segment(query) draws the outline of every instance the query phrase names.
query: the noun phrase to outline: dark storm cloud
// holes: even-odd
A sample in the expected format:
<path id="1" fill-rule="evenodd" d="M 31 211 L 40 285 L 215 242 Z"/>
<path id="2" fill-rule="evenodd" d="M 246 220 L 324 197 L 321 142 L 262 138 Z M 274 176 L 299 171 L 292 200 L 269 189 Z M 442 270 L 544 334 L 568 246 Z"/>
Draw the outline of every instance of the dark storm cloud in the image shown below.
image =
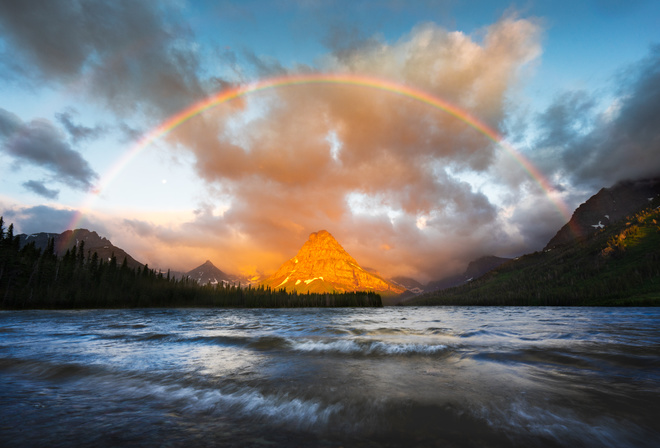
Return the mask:
<path id="1" fill-rule="evenodd" d="M 540 118 L 540 123 L 545 133 L 537 143 L 535 151 L 543 160 L 546 169 L 568 174 L 576 185 L 587 185 L 598 188 L 612 185 L 621 180 L 660 176 L 660 77 L 660 46 L 653 46 L 648 56 L 622 73 L 617 81 L 620 86 L 618 99 L 605 111 L 594 113 L 593 108 L 596 98 L 583 93 L 570 93 L 559 97 Z M 583 123 L 587 130 L 580 129 Z"/>
<path id="2" fill-rule="evenodd" d="M 72 149 L 66 139 L 65 135 L 49 121 L 41 119 L 24 122 L 18 117 L 10 112 L 0 108 L 0 150 L 13 157 L 17 163 L 26 163 L 43 168 L 50 172 L 57 180 L 77 189 L 88 190 L 92 187 L 92 183 L 98 176 L 79 152 Z"/>
<path id="3" fill-rule="evenodd" d="M 39 181 L 31 180 L 22 184 L 25 188 L 33 192 L 38 195 L 39 195 L 48 199 L 56 199 L 59 195 L 59 190 L 53 190 L 46 187 L 43 182 Z"/>
<path id="4" fill-rule="evenodd" d="M 539 115 L 540 131 L 541 135 L 537 144 L 540 146 L 562 146 L 576 139 L 590 123 L 589 122 L 593 115 L 593 109 L 595 105 L 595 99 L 583 91 L 565 92 L 545 111 Z"/>
<path id="5" fill-rule="evenodd" d="M 20 50 L 20 54 L 33 63 L 37 65 L 42 74 L 64 78 L 68 78 L 78 73 L 92 50 L 90 40 L 86 38 L 87 31 L 80 25 L 83 14 L 82 5 L 78 2 L 26 0 L 27 1 L 6 1 L 0 2 L 0 25 L 3 32 Z M 68 25 L 62 27 L 63 22 Z"/>
<path id="6" fill-rule="evenodd" d="M 62 124 L 62 126 L 66 129 L 74 143 L 85 140 L 92 140 L 100 137 L 107 132 L 107 128 L 99 125 L 92 127 L 88 127 L 83 125 L 77 124 L 73 121 L 73 112 L 68 111 L 55 114 L 56 119 Z"/>
<path id="7" fill-rule="evenodd" d="M 84 91 L 119 112 L 132 111 L 146 106 L 148 112 L 166 116 L 182 108 L 204 94 L 197 74 L 199 67 L 198 56 L 190 43 L 191 31 L 179 26 L 178 12 L 173 5 L 147 1 L 49 0 L 0 1 L 0 36 L 9 44 L 4 60 L 11 61 L 14 66 L 0 65 L 5 72 L 14 73 L 20 68 L 21 74 L 40 82 L 66 82 L 77 81 Z"/>

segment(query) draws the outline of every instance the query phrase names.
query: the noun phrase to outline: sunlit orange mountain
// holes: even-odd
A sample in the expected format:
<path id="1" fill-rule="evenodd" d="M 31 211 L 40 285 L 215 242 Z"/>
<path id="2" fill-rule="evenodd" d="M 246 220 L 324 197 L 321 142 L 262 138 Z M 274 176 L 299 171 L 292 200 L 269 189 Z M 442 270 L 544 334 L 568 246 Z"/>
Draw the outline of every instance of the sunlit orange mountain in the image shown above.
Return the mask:
<path id="1" fill-rule="evenodd" d="M 342 247 L 329 232 L 322 230 L 311 234 L 296 256 L 285 262 L 276 273 L 262 282 L 263 285 L 275 289 L 284 288 L 288 291 L 307 292 L 333 292 L 374 291 L 385 297 L 391 297 L 403 293 L 405 289 L 374 274 L 366 271 Z"/>

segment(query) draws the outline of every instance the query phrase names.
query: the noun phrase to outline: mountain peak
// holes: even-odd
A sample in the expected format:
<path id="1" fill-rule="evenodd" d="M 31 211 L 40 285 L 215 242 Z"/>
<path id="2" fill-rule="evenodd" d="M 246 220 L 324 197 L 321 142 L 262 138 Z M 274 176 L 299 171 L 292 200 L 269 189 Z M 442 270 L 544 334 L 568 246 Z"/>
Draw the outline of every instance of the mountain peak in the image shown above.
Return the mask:
<path id="1" fill-rule="evenodd" d="M 341 247 L 337 241 L 328 231 L 324 230 L 319 230 L 321 231 L 310 233 L 307 243 L 314 245 L 332 244 Z"/>
<path id="2" fill-rule="evenodd" d="M 401 287 L 363 269 L 358 263 L 337 241 L 327 230 L 320 230 L 310 234 L 308 239 L 295 256 L 283 264 L 277 272 L 262 283 L 274 289 L 284 288 L 289 291 L 306 292 L 339 292 L 362 291 L 375 291 L 381 294 L 397 295 L 405 291 Z"/>
<path id="3" fill-rule="evenodd" d="M 78 250 L 80 243 L 84 243 L 85 256 L 96 252 L 99 258 L 105 260 L 110 261 L 111 257 L 114 255 L 118 263 L 121 263 L 125 257 L 130 268 L 142 267 L 143 265 L 137 261 L 129 254 L 122 249 L 113 245 L 111 241 L 104 237 L 102 237 L 95 231 L 91 231 L 87 229 L 78 228 L 73 230 L 67 230 L 59 234 L 42 232 L 28 235 L 24 234 L 19 235 L 21 247 L 26 244 L 34 242 L 37 249 L 45 250 L 48 246 L 49 239 L 53 238 L 55 251 L 60 257 L 68 250 Z"/>
<path id="4" fill-rule="evenodd" d="M 230 277 L 222 271 L 215 267 L 210 260 L 206 260 L 206 262 L 185 274 L 186 276 L 195 280 L 201 284 L 205 284 L 209 283 L 213 284 L 217 284 L 221 282 L 226 283 L 230 283 L 231 281 Z"/>
<path id="5" fill-rule="evenodd" d="M 241 275 L 227 274 L 215 266 L 210 260 L 206 260 L 203 264 L 183 274 L 183 276 L 195 280 L 201 284 L 210 284 L 215 285 L 219 284 L 230 285 L 247 285 L 252 283 L 250 279 Z"/>
<path id="6" fill-rule="evenodd" d="M 334 240 L 334 237 L 326 230 L 319 230 L 319 231 L 311 233 L 308 240 L 312 241 L 317 239 L 321 239 L 330 238 Z"/>

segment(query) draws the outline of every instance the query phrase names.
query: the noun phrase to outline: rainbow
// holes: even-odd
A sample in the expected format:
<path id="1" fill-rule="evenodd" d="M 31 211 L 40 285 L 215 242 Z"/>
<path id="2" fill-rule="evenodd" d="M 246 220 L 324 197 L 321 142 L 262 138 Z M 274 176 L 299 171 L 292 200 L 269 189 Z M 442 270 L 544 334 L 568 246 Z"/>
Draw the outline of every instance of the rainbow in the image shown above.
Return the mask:
<path id="1" fill-rule="evenodd" d="M 329 84 L 359 86 L 388 92 L 415 100 L 443 111 L 460 120 L 482 134 L 503 149 L 520 164 L 535 182 L 539 184 L 546 194 L 566 220 L 570 220 L 571 214 L 546 177 L 525 157 L 521 154 L 496 131 L 468 112 L 422 90 L 394 82 L 373 77 L 349 74 L 334 74 L 312 73 L 270 78 L 245 85 L 224 90 L 188 107 L 174 115 L 146 134 L 130 149 L 116 163 L 101 179 L 98 186 L 88 198 L 88 202 L 75 216 L 69 227 L 75 229 L 84 213 L 96 196 L 101 193 L 127 164 L 148 146 L 182 124 L 205 111 L 222 104 L 256 92 L 287 86 L 315 84 Z"/>

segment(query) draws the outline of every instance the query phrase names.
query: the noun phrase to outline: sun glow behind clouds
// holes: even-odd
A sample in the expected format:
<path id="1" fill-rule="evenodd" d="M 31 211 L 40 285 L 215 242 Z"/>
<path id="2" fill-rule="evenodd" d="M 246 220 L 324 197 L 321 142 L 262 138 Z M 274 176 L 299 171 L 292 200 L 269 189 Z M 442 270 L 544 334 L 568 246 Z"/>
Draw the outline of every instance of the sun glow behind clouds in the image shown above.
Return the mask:
<path id="1" fill-rule="evenodd" d="M 554 195 L 551 184 L 533 164 L 503 139 L 496 130 L 492 129 L 468 112 L 444 100 L 424 91 L 390 81 L 372 77 L 349 74 L 331 74 L 316 73 L 312 74 L 300 74 L 268 79 L 250 85 L 237 87 L 225 90 L 191 106 L 175 115 L 147 134 L 114 165 L 100 181 L 96 194 L 106 189 L 117 175 L 141 152 L 163 136 L 192 118 L 220 104 L 241 98 L 250 93 L 281 87 L 294 87 L 300 85 L 319 84 L 346 85 L 370 88 L 407 97 L 441 110 L 465 123 L 497 144 L 516 160 L 542 188 L 562 215 L 568 220 L 570 216 L 566 206 L 558 195 Z M 85 211 L 90 208 L 96 195 L 90 195 L 89 200 L 81 209 L 80 215 L 70 224 L 71 229 L 77 227 L 77 222 Z M 333 139 L 330 133 L 331 153 L 339 144 L 339 139 Z M 396 216 L 396 210 L 387 213 L 392 223 Z"/>
<path id="2" fill-rule="evenodd" d="M 25 124 L 44 119 L 61 131 L 47 140 L 32 139 L 45 157 L 58 142 L 83 158 L 105 180 L 130 139 L 216 90 L 244 89 L 240 95 L 163 134 L 124 167 L 97 198 L 62 181 L 63 159 L 48 166 L 0 141 L 0 183 L 6 211 L 25 208 L 30 229 L 43 230 L 45 224 L 87 206 L 90 218 L 73 224 L 101 230 L 92 219 L 115 215 L 108 238 L 120 236 L 122 219 L 145 222 L 139 229 L 153 236 L 146 247 L 177 259 L 177 268 L 188 269 L 209 257 L 227 272 L 252 263 L 267 271 L 291 255 L 310 232 L 329 226 L 357 258 L 374 267 L 390 264 L 392 273 L 424 271 L 431 276 L 486 253 L 522 253 L 542 247 L 567 218 L 552 207 L 558 202 L 569 202 L 571 211 L 598 189 L 625 178 L 654 173 L 657 137 L 657 47 L 648 53 L 648 43 L 657 38 L 658 2 L 630 2 L 605 18 L 594 5 L 567 10 L 545 1 L 517 13 L 504 1 L 481 8 L 445 8 L 442 17 L 424 1 L 402 8 L 379 7 L 376 16 L 360 2 L 306 2 L 305 7 L 254 8 L 247 2 L 227 15 L 200 2 L 136 2 L 109 6 L 107 1 L 90 1 L 81 9 L 76 1 L 34 11 L 24 2 L 14 2 L 0 14 L 0 45 L 7 57 L 0 62 L 7 74 L 0 83 L 1 108 L 18 115 Z M 357 84 L 264 85 L 258 81 L 287 80 L 293 73 L 363 75 L 421 91 L 469 111 L 523 152 L 546 177 L 552 193 L 533 180 L 511 153 L 447 112 L 392 90 Z M 121 245 L 140 260 L 154 265 L 135 235 Z M 105 130 L 101 137 L 79 140 L 75 129 Z M 394 250 L 369 259 L 371 251 L 385 241 Z M 193 11 L 208 24 L 205 28 L 186 20 Z M 182 160 L 177 171 L 158 160 Z M 601 44 L 616 34 L 615 46 Z M 32 210 L 45 203 L 49 213 Z M 69 115 L 69 127 L 56 116 Z M 171 211 L 173 216 L 157 215 L 158 210 Z M 627 66 L 647 54 L 648 60 Z M 59 189 L 57 200 L 46 195 Z"/>
<path id="3" fill-rule="evenodd" d="M 158 127 L 147 134 L 104 176 L 100 183 L 99 190 L 103 190 L 122 169 L 138 154 L 145 148 L 170 131 L 197 115 L 220 104 L 242 97 L 247 94 L 273 88 L 280 87 L 310 84 L 337 84 L 361 86 L 386 91 L 408 97 L 442 110 L 467 124 L 496 143 L 516 160 L 543 189 L 550 193 L 552 188 L 541 172 L 526 158 L 518 152 L 493 129 L 489 127 L 470 113 L 444 100 L 424 91 L 390 81 L 371 77 L 348 74 L 318 74 L 294 75 L 269 79 L 248 85 L 226 90 L 197 103 L 173 116 Z M 563 214 L 568 215 L 564 204 L 557 202 L 557 207 Z"/>
<path id="4" fill-rule="evenodd" d="M 261 215 L 259 219 L 279 230 L 296 233 L 309 231 L 301 220 L 278 219 L 284 209 L 278 205 L 290 197 L 287 207 L 295 207 L 299 217 L 324 215 L 335 223 L 349 211 L 355 223 L 365 220 L 373 223 L 385 216 L 391 234 L 404 225 L 428 233 L 431 227 L 452 228 L 452 221 L 446 217 L 466 212 L 466 207 L 476 207 L 483 218 L 478 222 L 488 222 L 491 209 L 482 199 L 447 178 L 434 179 L 429 165 L 415 160 L 415 144 L 422 144 L 425 151 L 430 151 L 430 142 L 418 140 L 418 133 L 438 120 L 437 125 L 450 125 L 443 132 L 457 132 L 468 140 L 458 140 L 461 149 L 466 144 L 472 148 L 481 147 L 487 152 L 494 151 L 483 135 L 495 143 L 537 182 L 560 211 L 566 215 L 561 198 L 551 196 L 550 184 L 533 165 L 492 129 L 464 110 L 419 89 L 376 78 L 344 74 L 322 74 L 318 73 L 269 79 L 223 91 L 180 112 L 143 137 L 101 180 L 101 191 L 112 181 L 132 159 L 171 131 L 177 129 L 166 142 L 195 146 L 196 168 L 210 184 L 224 186 L 250 201 L 234 201 L 229 209 L 212 211 L 204 205 L 195 220 L 207 229 L 216 228 L 220 220 L 235 228 L 253 235 L 250 225 L 236 220 Z M 385 129 L 397 128 L 405 120 L 405 126 L 393 134 L 395 141 L 377 139 L 389 133 L 370 128 L 373 118 Z M 335 103 L 336 93 L 343 101 L 349 98 L 358 108 L 344 116 L 343 104 Z M 200 136 L 199 131 L 217 128 L 215 138 Z M 274 96 L 285 102 L 276 106 L 276 117 L 270 115 Z M 266 97 L 260 101 L 262 94 L 255 96 L 256 102 L 245 95 L 265 91 Z M 265 180 L 259 185 L 244 182 L 248 178 Z M 185 126 L 179 126 L 203 112 L 207 113 Z M 334 187 L 335 192 L 327 196 L 320 189 Z M 216 119 L 227 125 L 207 127 Z M 364 123 L 355 122 L 363 112 L 367 114 Z M 372 139 L 366 147 L 359 145 L 363 138 Z M 290 190 L 296 186 L 304 191 L 299 195 Z M 299 109 L 289 109 L 289 102 L 303 107 Z M 430 160 L 443 160 L 429 152 Z M 344 206 L 340 205 L 338 192 L 343 195 Z M 320 115 L 316 122 L 310 121 L 314 114 Z M 439 110 L 425 110 L 425 104 Z M 323 147 L 324 154 L 313 155 Z M 230 101 L 222 108 L 214 107 Z M 312 201 L 304 200 L 311 193 Z M 257 133 L 247 132 L 252 127 Z M 289 110 L 298 112 L 289 116 Z M 413 161 L 412 171 L 408 159 Z"/>
<path id="5" fill-rule="evenodd" d="M 391 223 L 394 224 L 398 218 L 403 215 L 403 211 L 395 208 L 390 205 L 385 197 L 381 195 L 371 195 L 359 192 L 352 192 L 347 195 L 346 200 L 352 214 L 357 215 L 365 215 L 374 216 L 383 215 L 387 216 Z"/>

